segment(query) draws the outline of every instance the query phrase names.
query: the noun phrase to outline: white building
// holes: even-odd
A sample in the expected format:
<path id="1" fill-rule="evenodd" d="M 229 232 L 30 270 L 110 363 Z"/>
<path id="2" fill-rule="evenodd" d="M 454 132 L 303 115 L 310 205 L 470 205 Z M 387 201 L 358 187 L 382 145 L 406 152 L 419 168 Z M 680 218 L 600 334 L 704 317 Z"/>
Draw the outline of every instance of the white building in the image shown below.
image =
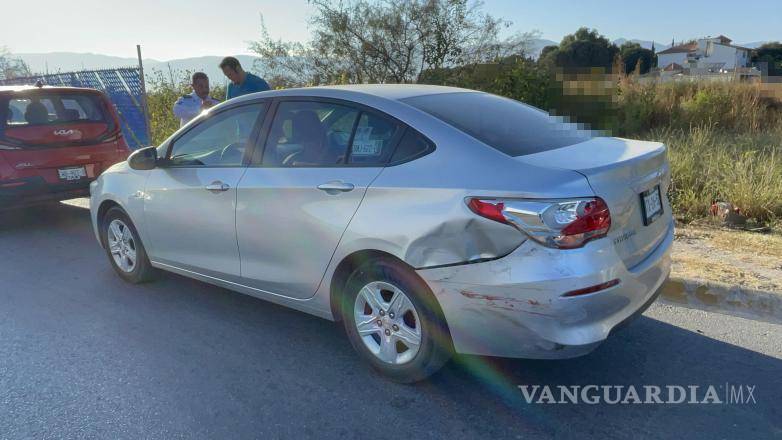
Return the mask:
<path id="1" fill-rule="evenodd" d="M 692 74 L 705 73 L 731 72 L 745 68 L 749 65 L 751 49 L 731 44 L 731 40 L 725 36 L 703 38 L 693 42 L 677 45 L 657 53 L 658 59 L 658 68 L 664 69 L 674 63 L 689 69 Z"/>

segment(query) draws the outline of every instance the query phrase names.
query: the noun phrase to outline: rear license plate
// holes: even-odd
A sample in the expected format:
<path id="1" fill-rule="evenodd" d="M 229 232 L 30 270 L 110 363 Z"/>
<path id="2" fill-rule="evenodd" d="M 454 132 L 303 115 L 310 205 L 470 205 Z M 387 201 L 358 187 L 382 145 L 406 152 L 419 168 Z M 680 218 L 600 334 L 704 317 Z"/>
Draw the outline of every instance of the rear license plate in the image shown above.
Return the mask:
<path id="1" fill-rule="evenodd" d="M 79 180 L 87 176 L 85 167 L 74 167 L 70 168 L 58 169 L 59 179 L 69 181 Z"/>
<path id="2" fill-rule="evenodd" d="M 644 224 L 644 225 L 648 225 L 662 215 L 663 211 L 661 200 L 660 189 L 659 185 L 656 186 L 640 194 Z"/>

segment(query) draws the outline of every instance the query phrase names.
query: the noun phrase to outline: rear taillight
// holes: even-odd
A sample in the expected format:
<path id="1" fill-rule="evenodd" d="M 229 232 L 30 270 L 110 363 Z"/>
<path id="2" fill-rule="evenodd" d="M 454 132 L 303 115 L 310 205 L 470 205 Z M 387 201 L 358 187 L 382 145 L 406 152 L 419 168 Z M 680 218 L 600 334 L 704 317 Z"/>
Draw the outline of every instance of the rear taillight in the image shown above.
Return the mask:
<path id="1" fill-rule="evenodd" d="M 491 200 L 482 200 L 477 198 L 473 198 L 468 200 L 468 205 L 471 210 L 481 216 L 501 223 L 510 224 L 505 218 L 502 212 L 504 208 L 504 203 L 502 202 Z"/>
<path id="2" fill-rule="evenodd" d="M 467 203 L 471 210 L 477 214 L 489 219 L 514 226 L 531 238 L 549 247 L 568 249 L 577 248 L 594 239 L 606 236 L 610 228 L 611 220 L 609 208 L 601 198 L 582 198 L 567 200 L 533 200 L 470 198 Z"/>

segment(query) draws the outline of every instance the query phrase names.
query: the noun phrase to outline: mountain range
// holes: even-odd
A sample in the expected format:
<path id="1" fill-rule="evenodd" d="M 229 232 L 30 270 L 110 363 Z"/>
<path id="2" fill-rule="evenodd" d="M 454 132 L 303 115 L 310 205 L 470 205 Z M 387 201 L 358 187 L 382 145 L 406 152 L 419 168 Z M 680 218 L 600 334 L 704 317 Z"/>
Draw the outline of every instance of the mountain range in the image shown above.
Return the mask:
<path id="1" fill-rule="evenodd" d="M 16 53 L 11 56 L 24 60 L 33 72 L 44 73 L 53 73 L 95 69 L 125 67 L 138 67 L 138 59 L 90 53 L 58 52 L 50 53 Z M 162 61 L 154 59 L 142 59 L 146 76 L 155 75 L 159 70 L 167 79 L 172 73 L 177 80 L 185 72 L 203 71 L 211 78 L 219 83 L 223 82 L 225 79 L 219 67 L 222 56 L 203 56 L 199 57 L 176 59 Z M 246 68 L 252 68 L 254 61 L 260 58 L 246 55 L 236 55 L 242 65 Z"/>

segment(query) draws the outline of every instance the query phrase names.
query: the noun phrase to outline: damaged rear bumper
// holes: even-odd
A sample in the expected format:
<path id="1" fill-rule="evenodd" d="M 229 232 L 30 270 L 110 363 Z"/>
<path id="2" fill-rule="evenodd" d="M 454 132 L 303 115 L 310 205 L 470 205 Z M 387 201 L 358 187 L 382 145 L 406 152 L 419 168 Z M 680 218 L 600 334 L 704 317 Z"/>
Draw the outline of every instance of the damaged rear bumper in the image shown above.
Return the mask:
<path id="1" fill-rule="evenodd" d="M 643 261 L 628 269 L 615 252 L 609 239 L 596 240 L 579 249 L 569 250 L 548 249 L 528 240 L 508 256 L 488 262 L 448 267 L 417 270 L 418 274 L 429 284 L 444 312 L 456 351 L 460 353 L 494 356 L 545 359 L 568 358 L 587 354 L 599 345 L 615 327 L 632 319 L 652 303 L 670 272 L 673 226 L 671 222 L 668 232 L 652 252 Z M 621 280 L 618 285 L 593 293 L 571 297 L 561 297 L 564 293 L 616 279 Z"/>

